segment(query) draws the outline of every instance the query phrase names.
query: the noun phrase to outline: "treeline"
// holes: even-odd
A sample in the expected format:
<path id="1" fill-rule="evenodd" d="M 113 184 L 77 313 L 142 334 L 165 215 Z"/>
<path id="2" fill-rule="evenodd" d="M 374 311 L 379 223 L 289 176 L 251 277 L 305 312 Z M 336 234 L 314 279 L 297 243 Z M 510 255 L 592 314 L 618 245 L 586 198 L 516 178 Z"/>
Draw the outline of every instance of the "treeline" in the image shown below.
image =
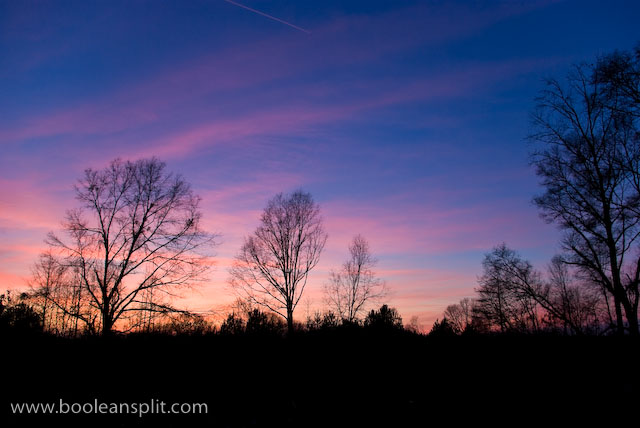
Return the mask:
<path id="1" fill-rule="evenodd" d="M 397 310 L 387 305 L 383 305 L 378 309 L 373 309 L 362 319 L 355 319 L 341 318 L 333 311 L 323 312 L 317 311 L 312 315 L 307 316 L 305 322 L 298 322 L 294 323 L 296 333 L 307 332 L 334 331 L 338 329 L 347 330 L 355 330 L 361 328 L 378 331 L 397 332 L 408 330 L 413 331 L 410 326 L 403 326 L 402 319 Z M 219 333 L 225 335 L 236 335 L 240 334 L 255 335 L 284 335 L 287 331 L 287 327 L 281 318 L 270 313 L 266 313 L 254 308 L 243 311 L 230 313 L 219 328 Z"/>
<path id="2" fill-rule="evenodd" d="M 583 277 L 577 269 L 571 267 L 559 256 L 553 258 L 544 273 L 535 269 L 529 261 L 522 259 L 519 254 L 502 243 L 486 255 L 483 264 L 483 274 L 479 277 L 476 298 L 464 298 L 458 303 L 447 307 L 441 320 L 436 322 L 432 331 L 443 334 L 515 333 L 519 334 L 548 333 L 571 335 L 600 335 L 615 332 L 616 328 L 611 299 L 601 285 Z"/>
<path id="3" fill-rule="evenodd" d="M 283 337 L 289 334 L 288 326 L 283 318 L 273 313 L 263 311 L 247 302 L 238 299 L 221 322 L 217 322 L 206 316 L 185 311 L 169 311 L 150 318 L 142 311 L 140 321 L 122 333 L 164 336 L 201 336 L 205 335 Z M 48 305 L 48 300 L 42 298 L 36 294 L 20 293 L 16 295 L 8 291 L 0 296 L 0 330 L 4 333 L 42 333 L 65 337 L 79 337 L 96 335 L 96 330 L 78 329 L 77 318 L 69 317 L 65 311 L 53 309 Z M 294 331 L 299 334 L 309 332 L 329 332 L 339 330 L 367 329 L 371 331 L 402 332 L 421 333 L 414 320 L 404 327 L 402 318 L 396 309 L 384 304 L 380 308 L 370 310 L 363 318 L 343 318 L 333 311 L 322 312 L 318 311 L 306 317 L 305 322 L 294 322 Z"/>

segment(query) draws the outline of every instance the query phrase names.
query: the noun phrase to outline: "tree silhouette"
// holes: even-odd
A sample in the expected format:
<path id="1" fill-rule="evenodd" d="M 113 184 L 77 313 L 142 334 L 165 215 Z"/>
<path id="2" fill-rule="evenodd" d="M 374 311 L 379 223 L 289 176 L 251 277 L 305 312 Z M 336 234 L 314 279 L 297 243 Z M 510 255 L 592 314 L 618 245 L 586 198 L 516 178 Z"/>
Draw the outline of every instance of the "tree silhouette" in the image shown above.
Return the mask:
<path id="1" fill-rule="evenodd" d="M 224 335 L 237 335 L 245 332 L 245 322 L 243 318 L 239 315 L 235 313 L 230 313 L 221 325 L 220 329 L 220 333 Z"/>
<path id="2" fill-rule="evenodd" d="M 167 331 L 173 335 L 202 335 L 214 331 L 214 327 L 200 315 L 185 312 L 172 316 L 170 322 L 165 325 L 161 325 L 150 331 Z"/>
<path id="3" fill-rule="evenodd" d="M 265 336 L 278 335 L 284 331 L 284 324 L 281 319 L 276 314 L 262 312 L 258 309 L 253 309 L 248 313 L 245 328 L 246 333 L 249 334 Z"/>
<path id="4" fill-rule="evenodd" d="M 297 191 L 287 195 L 280 193 L 269 201 L 261 217 L 261 224 L 251 236 L 247 237 L 230 272 L 230 285 L 237 293 L 250 302 L 266 308 L 281 316 L 286 320 L 289 333 L 294 331 L 293 313 L 302 296 L 310 272 L 317 264 L 327 238 L 323 227 L 319 207 L 308 192 Z"/>
<path id="5" fill-rule="evenodd" d="M 468 298 L 462 298 L 458 304 L 449 305 L 444 312 L 445 319 L 450 323 L 452 327 L 457 333 L 461 333 L 467 329 L 467 327 L 471 325 L 473 316 L 473 308 L 474 302 Z"/>
<path id="6" fill-rule="evenodd" d="M 145 292 L 153 289 L 165 296 L 171 296 L 176 288 L 188 285 L 202 278 L 207 269 L 206 256 L 198 251 L 207 249 L 212 242 L 212 237 L 200 228 L 199 199 L 181 176 L 168 173 L 165 164 L 154 158 L 132 162 L 116 160 L 103 170 L 87 169 L 76 186 L 76 198 L 81 204 L 80 208 L 69 210 L 63 226 L 67 239 L 50 234 L 48 240 L 51 246 L 59 251 L 64 264 L 77 272 L 78 282 L 92 307 L 99 312 L 102 334 L 109 334 L 118 320 L 126 314 L 138 311 L 171 311 L 172 307 L 159 303 L 151 303 L 143 299 Z M 70 315 L 80 318 L 88 325 L 93 323 L 84 313 L 68 311 Z"/>
<path id="7" fill-rule="evenodd" d="M 435 321 L 429 334 L 430 337 L 454 337 L 459 333 L 453 325 L 449 321 L 445 316 L 441 321 L 437 320 Z"/>
<path id="8" fill-rule="evenodd" d="M 377 300 L 386 294 L 385 283 L 374 275 L 373 268 L 378 261 L 371 254 L 369 244 L 365 238 L 357 234 L 349 246 L 350 258 L 345 262 L 340 270 L 331 272 L 329 282 L 324 286 L 325 298 L 330 307 L 341 317 L 349 323 L 355 322 L 367 303 Z"/>
<path id="9" fill-rule="evenodd" d="M 417 334 L 422 334 L 423 327 L 419 322 L 419 318 L 417 315 L 413 315 L 415 316 L 412 316 L 408 324 L 405 325 L 404 328 L 407 331 Z"/>
<path id="10" fill-rule="evenodd" d="M 625 116 L 640 117 L 640 44 L 637 44 L 632 52 L 623 52 L 617 51 L 611 54 L 599 58 L 595 66 L 593 81 L 602 86 L 604 95 L 604 105 L 611 111 L 620 115 L 618 120 L 624 120 Z"/>
<path id="11" fill-rule="evenodd" d="M 42 321 L 40 316 L 26 301 L 29 295 L 21 294 L 16 298 L 8 290 L 5 294 L 0 294 L 0 332 L 5 333 L 10 332 L 14 334 L 22 335 L 42 331 Z"/>
<path id="12" fill-rule="evenodd" d="M 381 306 L 378 310 L 371 310 L 365 319 L 364 323 L 365 327 L 381 330 L 393 330 L 397 329 L 400 330 L 403 328 L 402 319 L 395 308 L 390 308 L 386 304 Z"/>
<path id="13" fill-rule="evenodd" d="M 40 311 L 43 328 L 48 331 L 56 331 L 60 328 L 64 328 L 64 323 L 60 326 L 59 314 L 66 315 L 65 311 L 60 310 L 59 305 L 64 305 L 68 313 L 72 310 L 66 304 L 65 294 L 69 287 L 69 269 L 54 256 L 50 250 L 41 254 L 32 269 L 32 276 L 29 284 L 34 304 Z"/>
<path id="14" fill-rule="evenodd" d="M 508 248 L 505 244 L 501 244 L 485 255 L 483 262 L 483 273 L 479 280 L 479 286 L 476 290 L 479 295 L 477 310 L 488 320 L 490 324 L 498 326 L 501 332 L 515 332 L 536 331 L 541 328 L 540 309 L 534 294 L 526 291 L 541 286 L 539 275 L 528 261 L 522 260 L 516 252 Z"/>
<path id="15" fill-rule="evenodd" d="M 577 286 L 565 263 L 560 257 L 554 257 L 549 267 L 548 279 L 544 279 L 541 273 L 535 270 L 530 262 L 523 259 L 513 250 L 502 243 L 486 255 L 483 264 L 483 275 L 479 278 L 478 299 L 471 307 L 471 324 L 480 320 L 478 315 L 490 326 L 496 327 L 503 332 L 533 332 L 561 327 L 565 332 L 580 335 L 601 330 L 603 308 L 602 299 L 595 285 L 583 282 Z M 445 310 L 445 316 L 454 316 L 452 324 L 457 331 L 465 331 L 458 326 L 459 311 L 455 304 Z M 465 329 L 471 325 L 467 322 Z"/>
<path id="16" fill-rule="evenodd" d="M 547 309 L 550 321 L 555 323 L 556 327 L 560 329 L 566 334 L 570 333 L 578 335 L 600 333 L 607 323 L 606 318 L 611 315 L 606 307 L 606 296 L 601 294 L 602 288 L 595 284 L 579 279 L 562 257 L 556 255 L 548 266 L 548 286 L 543 289 L 544 293 L 540 298 L 541 304 Z"/>
<path id="17" fill-rule="evenodd" d="M 603 58 L 595 65 L 579 65 L 568 75 L 566 87 L 555 79 L 547 80 L 547 87 L 538 99 L 538 106 L 533 116 L 535 129 L 530 138 L 540 147 L 532 153 L 531 159 L 546 191 L 534 199 L 546 220 L 557 224 L 565 230 L 563 247 L 567 254 L 566 262 L 578 267 L 591 280 L 600 284 L 613 298 L 618 333 L 625 332 L 625 318 L 631 335 L 638 335 L 638 310 L 640 275 L 640 256 L 637 251 L 640 235 L 640 144 L 638 137 L 638 100 L 635 96 L 640 80 L 638 76 L 638 50 L 635 55 L 615 55 Z"/>

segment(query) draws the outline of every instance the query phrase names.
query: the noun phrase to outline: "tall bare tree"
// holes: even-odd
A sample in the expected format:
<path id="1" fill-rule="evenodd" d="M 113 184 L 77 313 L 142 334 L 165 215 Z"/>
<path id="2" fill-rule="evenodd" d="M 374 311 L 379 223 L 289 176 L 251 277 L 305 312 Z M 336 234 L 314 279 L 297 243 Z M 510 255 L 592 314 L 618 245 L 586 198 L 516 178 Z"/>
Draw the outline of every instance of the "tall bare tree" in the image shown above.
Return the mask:
<path id="1" fill-rule="evenodd" d="M 293 320 L 294 311 L 303 293 L 310 271 L 316 266 L 327 239 L 323 226 L 319 208 L 310 194 L 300 190 L 289 194 L 278 194 L 269 201 L 261 217 L 261 224 L 251 236 L 247 237 L 230 271 L 230 285 L 242 298 L 268 309 L 286 319 L 288 331 L 292 332 L 294 327 Z"/>
<path id="2" fill-rule="evenodd" d="M 349 246 L 350 257 L 342 266 L 340 270 L 331 272 L 329 282 L 324 285 L 325 299 L 329 306 L 344 320 L 353 323 L 364 310 L 366 305 L 386 295 L 387 291 L 385 282 L 377 278 L 373 270 L 378 261 L 372 256 L 368 241 L 360 235 L 356 235 Z"/>
<path id="3" fill-rule="evenodd" d="M 563 243 L 567 262 L 579 268 L 593 281 L 598 283 L 613 297 L 617 328 L 621 335 L 627 329 L 631 335 L 639 335 L 638 311 L 640 275 L 640 138 L 637 91 L 640 80 L 638 72 L 640 61 L 640 55 L 615 55 L 603 58 L 595 65 L 577 65 L 568 76 L 566 86 L 551 78 L 538 100 L 538 106 L 533 116 L 535 129 L 531 137 L 538 146 L 531 158 L 545 192 L 534 200 L 546 220 L 557 224 L 566 231 Z"/>
<path id="4" fill-rule="evenodd" d="M 200 228 L 199 199 L 181 176 L 168 173 L 165 164 L 154 158 L 132 162 L 116 160 L 103 170 L 87 169 L 75 188 L 80 207 L 68 211 L 63 227 L 66 237 L 62 238 L 52 233 L 48 237 L 49 244 L 60 251 L 66 264 L 78 273 L 79 283 L 93 307 L 99 310 L 102 334 L 109 334 L 117 321 L 130 312 L 144 310 L 167 310 L 163 305 L 150 305 L 143 294 L 152 289 L 171 296 L 177 287 L 186 286 L 201 278 L 207 269 L 205 252 L 213 242 L 212 237 Z"/>

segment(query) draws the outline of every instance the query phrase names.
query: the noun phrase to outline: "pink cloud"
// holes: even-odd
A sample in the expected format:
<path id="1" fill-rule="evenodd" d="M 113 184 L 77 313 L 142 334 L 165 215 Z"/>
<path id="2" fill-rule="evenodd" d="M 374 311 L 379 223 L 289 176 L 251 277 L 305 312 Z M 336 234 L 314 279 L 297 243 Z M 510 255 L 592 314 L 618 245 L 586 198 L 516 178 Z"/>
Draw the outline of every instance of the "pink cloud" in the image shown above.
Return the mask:
<path id="1" fill-rule="evenodd" d="M 0 294 L 4 293 L 7 290 L 11 290 L 22 291 L 26 289 L 27 285 L 27 281 L 25 276 L 5 271 L 0 271 Z"/>
<path id="2" fill-rule="evenodd" d="M 325 105 L 307 103 L 299 104 L 291 100 L 286 100 L 283 106 L 269 108 L 258 112 L 244 113 L 238 116 L 223 118 L 213 117 L 203 123 L 187 127 L 168 136 L 154 139 L 129 150 L 129 155 L 133 157 L 156 155 L 164 158 L 189 157 L 205 148 L 209 148 L 221 144 L 226 146 L 246 144 L 247 139 L 260 136 L 308 133 L 310 129 L 328 123 L 352 120 L 367 111 L 415 101 L 432 101 L 440 98 L 465 96 L 480 88 L 484 88 L 503 79 L 508 75 L 517 74 L 543 65 L 536 61 L 518 61 L 494 64 L 479 64 L 463 70 L 431 77 L 415 82 L 411 82 L 376 93 L 376 88 L 383 86 L 376 81 L 369 82 L 363 96 L 354 101 Z"/>
<path id="3" fill-rule="evenodd" d="M 63 217 L 66 208 L 63 201 L 55 197 L 50 188 L 43 182 L 38 179 L 26 179 L 16 180 L 0 179 L 0 226 L 15 229 L 53 229 L 58 227 Z"/>
<path id="4" fill-rule="evenodd" d="M 37 243 L 37 239 L 32 243 L 24 243 L 24 236 L 21 240 L 11 239 L 4 239 L 0 245 L 0 285 L 0 293 L 6 289 L 18 289 L 22 290 L 26 288 L 31 274 L 31 267 L 35 261 L 44 249 L 44 245 Z"/>
<path id="5" fill-rule="evenodd" d="M 370 202 L 343 200 L 334 200 L 323 204 L 328 229 L 344 240 L 356 233 L 361 233 L 369 239 L 374 247 L 386 253 L 404 253 L 432 255 L 470 251 L 487 251 L 500 242 L 505 241 L 517 248 L 543 246 L 555 241 L 558 233 L 540 220 L 526 197 L 471 204 L 457 207 L 445 199 L 436 197 L 439 190 L 435 190 L 436 196 L 431 195 L 429 191 L 420 196 L 421 201 L 415 202 L 415 193 L 407 196 L 393 195 Z M 435 201 L 431 203 L 424 203 L 423 199 Z M 346 248 L 346 242 L 341 243 Z"/>

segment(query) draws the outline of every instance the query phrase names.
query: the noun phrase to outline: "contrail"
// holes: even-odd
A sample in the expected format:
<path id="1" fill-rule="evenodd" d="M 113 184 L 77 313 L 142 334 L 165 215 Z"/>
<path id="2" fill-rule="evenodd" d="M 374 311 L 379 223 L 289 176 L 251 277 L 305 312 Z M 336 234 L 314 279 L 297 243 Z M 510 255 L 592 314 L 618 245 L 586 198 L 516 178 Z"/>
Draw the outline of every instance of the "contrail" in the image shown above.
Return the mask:
<path id="1" fill-rule="evenodd" d="M 311 32 L 288 22 L 278 18 L 257 10 L 236 2 L 231 0 L 223 0 L 226 2 L 242 8 L 263 16 L 281 23 L 308 34 L 311 34 Z"/>

